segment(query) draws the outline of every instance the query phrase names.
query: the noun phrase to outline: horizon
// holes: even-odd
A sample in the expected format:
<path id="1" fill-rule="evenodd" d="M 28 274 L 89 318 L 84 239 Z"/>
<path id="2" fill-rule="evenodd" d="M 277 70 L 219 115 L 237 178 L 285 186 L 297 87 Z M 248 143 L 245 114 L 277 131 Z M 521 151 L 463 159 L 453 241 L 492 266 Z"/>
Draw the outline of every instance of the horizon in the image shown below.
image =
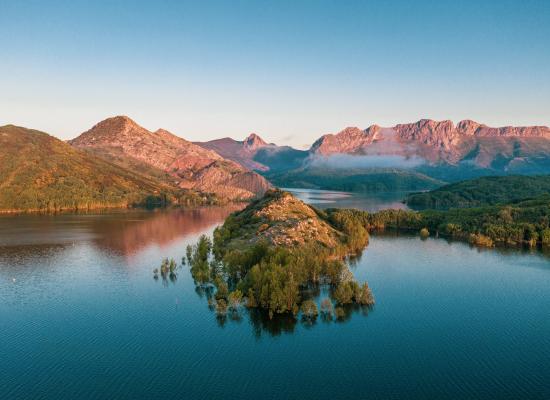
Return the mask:
<path id="1" fill-rule="evenodd" d="M 117 118 L 127 118 L 139 126 L 151 132 L 159 130 L 165 130 L 176 136 L 194 143 L 201 143 L 223 139 L 231 139 L 239 142 L 243 142 L 251 136 L 255 135 L 270 145 L 287 146 L 300 150 L 309 150 L 317 140 L 326 135 L 336 135 L 349 128 L 356 128 L 365 130 L 372 126 L 377 125 L 383 129 L 391 129 L 400 124 L 413 124 L 422 121 L 430 121 L 441 122 L 450 121 L 455 127 L 460 122 L 469 120 L 490 128 L 497 128 L 516 127 L 520 128 L 525 127 L 517 125 L 495 126 L 490 126 L 480 121 L 476 121 L 471 119 L 466 119 L 455 121 L 448 119 L 436 120 L 428 118 L 421 118 L 415 121 L 403 121 L 391 126 L 384 126 L 374 123 L 370 124 L 365 127 L 348 125 L 334 132 L 328 132 L 320 134 L 310 144 L 305 144 L 301 147 L 284 144 L 280 144 L 268 138 L 261 133 L 253 131 L 248 133 L 241 137 L 232 137 L 227 135 L 223 135 L 205 140 L 190 140 L 185 136 L 160 126 L 152 128 L 144 126 L 131 116 L 125 115 L 114 115 L 105 118 L 95 123 L 87 129 L 73 136 L 66 139 L 58 136 L 51 132 L 44 131 L 39 128 L 8 123 L 0 126 L 9 125 L 18 126 L 27 129 L 37 130 L 50 135 L 61 140 L 66 141 L 72 140 L 77 138 L 82 134 L 93 128 L 97 124 L 106 120 Z M 549 127 L 545 125 L 531 125 L 537 127 Z"/>
<path id="2" fill-rule="evenodd" d="M 206 141 L 228 136 L 239 141 L 253 132 L 273 143 L 304 149 L 323 134 L 335 133 L 348 126 L 364 128 L 374 123 L 384 127 L 427 119 L 460 121 L 468 118 L 490 126 L 549 126 L 550 76 L 547 71 L 550 60 L 548 48 L 550 3 L 535 0 L 526 2 L 519 8 L 512 2 L 415 2 L 394 1 L 381 4 L 350 1 L 343 5 L 332 2 L 280 2 L 276 4 L 251 2 L 194 4 L 165 2 L 161 4 L 57 2 L 47 4 L 8 2 L 0 4 L 0 37 L 4 38 L 5 60 L 1 65 L 3 95 L 0 99 L 0 125 L 13 124 L 41 130 L 65 140 L 75 137 L 109 115 L 129 115 L 144 127 L 161 127 L 191 141 Z"/>

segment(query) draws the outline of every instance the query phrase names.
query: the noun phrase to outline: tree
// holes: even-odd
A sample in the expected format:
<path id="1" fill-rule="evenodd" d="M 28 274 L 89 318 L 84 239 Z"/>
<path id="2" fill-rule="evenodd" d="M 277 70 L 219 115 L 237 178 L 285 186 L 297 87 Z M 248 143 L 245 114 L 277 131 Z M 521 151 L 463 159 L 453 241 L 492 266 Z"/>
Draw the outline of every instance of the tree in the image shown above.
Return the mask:
<path id="1" fill-rule="evenodd" d="M 549 247 L 550 245 L 550 228 L 545 228 L 542 232 L 541 236 L 541 240 L 543 247 Z"/>
<path id="2" fill-rule="evenodd" d="M 228 297 L 229 308 L 234 311 L 236 311 L 240 306 L 242 299 L 243 296 L 241 291 L 237 289 L 229 294 Z"/>
<path id="3" fill-rule="evenodd" d="M 336 302 L 341 305 L 346 304 L 352 303 L 355 293 L 354 288 L 353 281 L 346 282 L 341 282 L 336 288 L 333 293 L 333 296 Z"/>
<path id="4" fill-rule="evenodd" d="M 321 305 L 321 314 L 325 317 L 329 319 L 331 319 L 334 312 L 333 305 L 330 299 L 326 298 L 322 300 Z"/>
<path id="5" fill-rule="evenodd" d="M 214 282 L 217 289 L 216 293 L 215 295 L 216 299 L 227 299 L 229 294 L 229 291 L 227 283 L 220 277 L 216 277 L 215 282 Z"/>
<path id="6" fill-rule="evenodd" d="M 315 302 L 311 300 L 305 300 L 302 304 L 300 308 L 300 310 L 302 314 L 302 318 L 305 320 L 312 322 L 317 318 L 318 312 L 317 306 Z"/>
<path id="7" fill-rule="evenodd" d="M 247 302 L 246 306 L 249 308 L 253 308 L 257 307 L 257 304 L 254 292 L 255 291 L 251 288 L 248 289 L 247 298 Z"/>
<path id="8" fill-rule="evenodd" d="M 375 301 L 374 302 L 374 297 L 371 290 L 368 285 L 366 281 L 360 288 L 358 297 L 356 300 L 357 303 L 364 305 L 374 305 Z"/>
<path id="9" fill-rule="evenodd" d="M 216 300 L 216 312 L 218 316 L 225 316 L 227 313 L 227 302 L 222 298 Z"/>

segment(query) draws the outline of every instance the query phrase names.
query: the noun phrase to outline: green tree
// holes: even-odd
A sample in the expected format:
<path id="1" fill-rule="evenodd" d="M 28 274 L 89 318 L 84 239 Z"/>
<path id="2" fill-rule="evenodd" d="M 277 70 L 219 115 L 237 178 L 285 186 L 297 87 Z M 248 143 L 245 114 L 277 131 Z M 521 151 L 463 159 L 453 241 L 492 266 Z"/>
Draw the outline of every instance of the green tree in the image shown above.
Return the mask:
<path id="1" fill-rule="evenodd" d="M 318 312 L 317 306 L 315 302 L 311 300 L 305 300 L 301 305 L 300 310 L 302 314 L 302 318 L 305 320 L 312 322 L 313 321 L 317 318 Z"/>
<path id="2" fill-rule="evenodd" d="M 241 291 L 237 289 L 229 294 L 228 296 L 228 300 L 229 308 L 234 311 L 235 311 L 240 307 L 242 299 L 243 296 Z"/>

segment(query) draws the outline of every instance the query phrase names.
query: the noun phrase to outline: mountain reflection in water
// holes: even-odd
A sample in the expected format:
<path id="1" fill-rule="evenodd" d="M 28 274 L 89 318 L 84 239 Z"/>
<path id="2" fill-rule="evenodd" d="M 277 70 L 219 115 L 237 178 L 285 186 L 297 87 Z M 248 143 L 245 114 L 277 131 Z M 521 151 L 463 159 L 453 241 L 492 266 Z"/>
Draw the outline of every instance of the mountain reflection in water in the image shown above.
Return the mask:
<path id="1" fill-rule="evenodd" d="M 138 210 L 124 211 L 95 214 L 25 215 L 0 217 L 0 247 L 2 255 L 16 254 L 26 250 L 47 256 L 49 252 L 85 243 L 94 246 L 99 252 L 109 252 L 131 258 L 148 246 L 156 245 L 162 249 L 180 238 L 201 233 L 211 226 L 222 222 L 230 213 L 244 207 L 240 205 L 230 205 L 232 206 L 148 211 Z"/>

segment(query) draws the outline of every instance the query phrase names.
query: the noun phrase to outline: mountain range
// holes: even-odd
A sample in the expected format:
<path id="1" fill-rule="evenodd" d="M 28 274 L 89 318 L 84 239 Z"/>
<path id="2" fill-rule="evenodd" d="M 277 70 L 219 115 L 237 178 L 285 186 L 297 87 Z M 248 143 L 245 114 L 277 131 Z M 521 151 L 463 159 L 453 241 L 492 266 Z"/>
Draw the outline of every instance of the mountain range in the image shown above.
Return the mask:
<path id="1" fill-rule="evenodd" d="M 9 125 L 0 128 L 0 163 L 0 209 L 52 209 L 141 204 L 146 198 L 185 199 L 183 203 L 248 200 L 260 196 L 273 185 L 283 187 L 299 187 L 354 191 L 414 191 L 430 189 L 463 179 L 488 175 L 541 174 L 550 173 L 550 128 L 543 126 L 493 128 L 470 120 L 458 122 L 423 119 L 417 122 L 386 127 L 372 125 L 365 129 L 350 126 L 337 133 L 323 135 L 311 145 L 310 150 L 300 150 L 267 142 L 253 132 L 241 142 L 228 137 L 205 142 L 190 142 L 164 129 L 148 131 L 127 116 L 117 116 L 101 121 L 75 138 L 65 142 L 40 131 Z"/>
<path id="2" fill-rule="evenodd" d="M 448 182 L 490 175 L 550 173 L 550 128 L 543 126 L 493 128 L 470 120 L 461 121 L 456 125 L 451 121 L 437 121 L 424 119 L 417 122 L 387 127 L 372 125 L 368 128 L 348 127 L 337 133 L 323 135 L 305 152 L 286 146 L 278 146 L 268 143 L 254 133 L 242 142 L 227 138 L 207 142 L 197 143 L 260 173 L 277 186 L 290 187 L 303 187 L 354 191 L 419 190 L 430 189 Z"/>

